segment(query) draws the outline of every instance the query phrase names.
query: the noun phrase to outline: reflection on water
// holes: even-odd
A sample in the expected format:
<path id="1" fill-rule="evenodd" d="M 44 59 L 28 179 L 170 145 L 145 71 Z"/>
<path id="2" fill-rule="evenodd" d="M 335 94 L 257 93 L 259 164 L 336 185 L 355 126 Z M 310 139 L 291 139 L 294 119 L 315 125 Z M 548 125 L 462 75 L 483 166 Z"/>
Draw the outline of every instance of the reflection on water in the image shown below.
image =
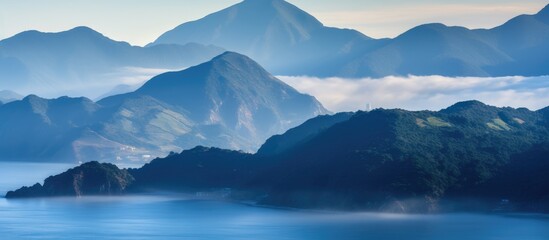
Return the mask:
<path id="1" fill-rule="evenodd" d="M 418 239 L 429 240 L 433 239 L 460 240 L 465 239 L 512 240 L 516 239 L 541 240 L 549 240 L 549 217 L 545 215 L 488 215 L 466 214 L 424 215 L 385 214 L 373 213 L 342 213 L 272 209 L 225 202 L 188 200 L 181 197 L 132 196 L 128 197 L 96 197 L 13 200 L 0 199 L 0 239 L 240 239 L 312 239 L 316 240 L 329 239 Z M 36 176 L 27 176 L 33 181 L 36 182 Z"/>

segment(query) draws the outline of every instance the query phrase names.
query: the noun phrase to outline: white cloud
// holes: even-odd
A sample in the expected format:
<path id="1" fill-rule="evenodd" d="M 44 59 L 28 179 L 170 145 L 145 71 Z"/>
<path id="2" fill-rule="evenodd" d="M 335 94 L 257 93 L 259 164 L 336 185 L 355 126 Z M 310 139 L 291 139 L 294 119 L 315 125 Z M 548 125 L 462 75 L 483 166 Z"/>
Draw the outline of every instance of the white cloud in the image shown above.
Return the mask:
<path id="1" fill-rule="evenodd" d="M 411 110 L 439 110 L 460 101 L 471 100 L 479 100 L 485 103 L 496 106 L 526 107 L 534 110 L 549 106 L 549 76 L 537 77 L 522 77 L 518 76 L 485 78 L 473 77 L 462 77 L 454 78 L 438 76 L 419 76 L 397 77 L 392 76 L 378 79 L 367 78 L 361 79 L 326 78 L 279 76 L 280 79 L 300 91 L 314 96 L 328 109 L 335 112 L 365 109 L 367 103 L 371 103 L 372 107 L 393 108 L 399 108 Z"/>
<path id="2" fill-rule="evenodd" d="M 119 68 L 116 72 L 105 74 L 105 77 L 112 78 L 116 79 L 116 85 L 121 84 L 134 85 L 138 85 L 142 84 L 146 81 L 150 80 L 153 77 L 160 74 L 171 71 L 176 71 L 173 69 L 163 69 L 151 68 L 129 67 Z M 112 86 L 112 81 L 111 84 Z"/>

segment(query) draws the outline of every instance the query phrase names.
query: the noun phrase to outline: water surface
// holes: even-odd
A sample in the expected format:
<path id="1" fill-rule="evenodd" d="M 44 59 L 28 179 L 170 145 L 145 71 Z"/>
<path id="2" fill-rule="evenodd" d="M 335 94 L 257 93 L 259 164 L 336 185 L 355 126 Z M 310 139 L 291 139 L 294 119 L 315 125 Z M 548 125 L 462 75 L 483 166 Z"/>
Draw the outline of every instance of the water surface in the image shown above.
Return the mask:
<path id="1" fill-rule="evenodd" d="M 129 196 L 127 197 L 99 197 L 14 200 L 0 199 L 0 239 L 142 239 L 310 239 L 316 240 L 331 239 L 363 239 L 452 240 L 545 240 L 549 239 L 549 215 L 493 215 L 469 214 L 413 215 L 373 213 L 351 213 L 291 210 L 258 207 L 235 203 L 218 201 L 201 201 L 172 196 Z M 10 177 L 25 176 L 30 178 L 26 182 L 36 182 L 38 176 L 12 172 Z M 36 175 L 43 175 L 59 166 L 46 167 L 36 170 Z M 12 165 L 11 170 L 19 168 Z M 4 179 L 2 183 L 11 182 Z"/>

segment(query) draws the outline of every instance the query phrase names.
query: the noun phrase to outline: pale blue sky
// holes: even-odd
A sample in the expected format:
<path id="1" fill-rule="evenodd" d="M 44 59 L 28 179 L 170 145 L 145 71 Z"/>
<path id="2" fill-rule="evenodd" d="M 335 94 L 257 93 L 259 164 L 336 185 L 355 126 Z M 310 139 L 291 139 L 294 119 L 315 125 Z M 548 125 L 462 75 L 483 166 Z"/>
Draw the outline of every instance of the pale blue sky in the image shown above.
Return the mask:
<path id="1" fill-rule="evenodd" d="M 152 41 L 162 33 L 184 22 L 198 19 L 208 14 L 239 2 L 238 0 L 111 0 L 0 0 L 0 40 L 9 37 L 19 32 L 32 29 L 50 32 L 62 31 L 82 25 L 91 27 L 116 40 L 127 41 L 135 45 L 143 45 Z M 344 28 L 354 28 L 371 37 L 394 37 L 408 29 L 419 24 L 433 22 L 440 22 L 450 25 L 460 25 L 472 28 L 489 28 L 501 24 L 510 18 L 522 13 L 531 14 L 535 13 L 549 3 L 547 0 L 433 0 L 326 0 L 289 0 L 294 4 L 315 16 L 326 25 Z"/>

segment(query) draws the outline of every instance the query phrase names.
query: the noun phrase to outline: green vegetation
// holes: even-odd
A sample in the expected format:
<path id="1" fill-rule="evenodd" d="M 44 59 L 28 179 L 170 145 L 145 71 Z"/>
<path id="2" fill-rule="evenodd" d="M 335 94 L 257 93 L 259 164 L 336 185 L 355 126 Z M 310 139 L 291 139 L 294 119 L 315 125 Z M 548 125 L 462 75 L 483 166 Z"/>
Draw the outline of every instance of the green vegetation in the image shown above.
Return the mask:
<path id="1" fill-rule="evenodd" d="M 509 125 L 502 120 L 498 118 L 497 119 L 493 119 L 492 122 L 488 122 L 487 125 L 490 128 L 495 130 L 504 131 L 509 131 L 511 130 L 511 126 L 510 128 Z M 520 122 L 517 123 L 521 124 Z"/>
<path id="2" fill-rule="evenodd" d="M 519 118 L 513 118 L 514 121 L 520 124 L 524 124 L 525 122 L 525 121 Z"/>
<path id="3" fill-rule="evenodd" d="M 549 212 L 549 182 L 547 178 L 549 171 L 549 109 L 533 112 L 526 109 L 496 108 L 474 101 L 456 104 L 439 112 L 392 110 L 378 110 L 318 117 L 282 135 L 269 139 L 255 155 L 221 149 L 200 147 L 153 161 L 141 168 L 128 170 L 136 180 L 130 187 L 131 192 L 154 190 L 183 191 L 209 191 L 230 188 L 233 198 L 256 201 L 262 204 L 308 208 L 322 208 L 383 210 L 388 206 L 398 206 L 399 211 L 435 211 L 445 206 L 444 202 L 466 199 L 476 199 L 484 211 L 498 208 L 501 200 L 506 198 L 515 210 Z M 55 185 L 62 186 L 75 180 L 70 178 Z M 487 122 L 502 130 L 492 131 Z M 41 188 L 35 186 L 24 191 L 33 191 Z M 523 119 L 523 124 L 516 122 L 515 118 Z"/>
<path id="4" fill-rule="evenodd" d="M 44 185 L 36 184 L 30 188 L 24 187 L 16 191 L 11 191 L 6 194 L 7 198 L 39 197 L 44 196 L 68 196 L 101 195 L 117 195 L 125 193 L 127 187 L 133 183 L 135 179 L 129 174 L 127 170 L 121 170 L 116 165 L 105 163 L 89 162 L 58 175 L 49 177 L 44 181 Z"/>
<path id="5" fill-rule="evenodd" d="M 419 127 L 423 128 L 427 126 L 427 122 L 425 120 L 418 118 L 416 118 L 416 123 Z"/>
<path id="6" fill-rule="evenodd" d="M 428 117 L 427 120 L 428 124 L 435 127 L 450 127 L 453 126 L 449 123 L 445 122 L 441 119 L 436 117 Z"/>

